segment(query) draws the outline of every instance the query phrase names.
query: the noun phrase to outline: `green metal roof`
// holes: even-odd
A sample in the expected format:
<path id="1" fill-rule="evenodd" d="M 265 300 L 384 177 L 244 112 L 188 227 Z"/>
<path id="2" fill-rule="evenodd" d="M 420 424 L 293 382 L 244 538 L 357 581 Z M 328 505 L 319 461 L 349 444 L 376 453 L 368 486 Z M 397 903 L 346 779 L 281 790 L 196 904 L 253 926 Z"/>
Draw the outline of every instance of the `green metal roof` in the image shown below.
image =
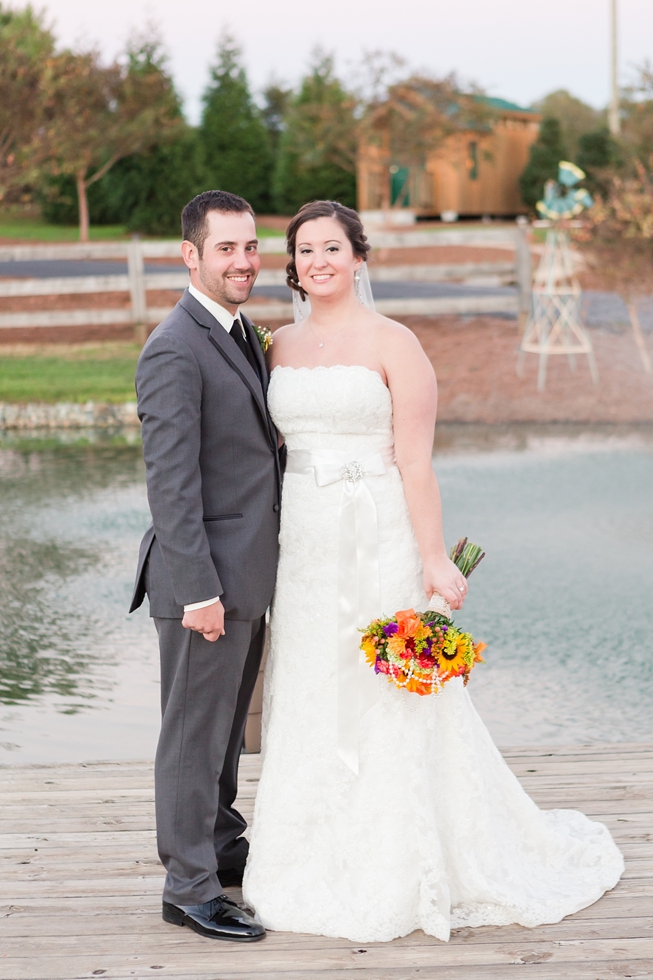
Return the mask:
<path id="1" fill-rule="evenodd" d="M 505 110 L 523 113 L 533 115 L 539 114 L 531 108 L 526 108 L 504 99 L 496 97 L 482 96 L 476 96 L 479 100 L 484 102 L 498 110 Z"/>

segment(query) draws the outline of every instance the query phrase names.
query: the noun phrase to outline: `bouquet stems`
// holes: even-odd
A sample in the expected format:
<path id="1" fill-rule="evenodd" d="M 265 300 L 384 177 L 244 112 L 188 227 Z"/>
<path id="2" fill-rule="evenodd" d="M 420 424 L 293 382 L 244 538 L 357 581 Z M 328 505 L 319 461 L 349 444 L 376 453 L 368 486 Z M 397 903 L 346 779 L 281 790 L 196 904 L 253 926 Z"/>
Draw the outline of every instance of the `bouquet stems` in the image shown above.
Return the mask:
<path id="1" fill-rule="evenodd" d="M 450 550 L 450 558 L 459 569 L 465 578 L 467 579 L 485 556 L 485 554 L 479 546 L 472 543 L 466 537 L 459 539 L 457 544 Z"/>

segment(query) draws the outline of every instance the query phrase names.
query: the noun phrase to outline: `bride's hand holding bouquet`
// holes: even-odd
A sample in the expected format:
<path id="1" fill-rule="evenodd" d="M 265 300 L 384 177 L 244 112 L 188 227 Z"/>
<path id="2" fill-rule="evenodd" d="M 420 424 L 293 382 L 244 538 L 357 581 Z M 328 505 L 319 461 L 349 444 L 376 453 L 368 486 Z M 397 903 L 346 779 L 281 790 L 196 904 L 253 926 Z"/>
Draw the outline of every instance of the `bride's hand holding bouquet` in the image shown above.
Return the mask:
<path id="1" fill-rule="evenodd" d="M 484 556 L 480 548 L 464 538 L 451 550 L 451 558 L 424 569 L 425 592 L 432 596 L 427 611 L 418 613 L 412 608 L 396 612 L 394 616 L 374 620 L 363 632 L 361 647 L 367 661 L 377 674 L 384 674 L 395 686 L 420 695 L 436 694 L 441 691 L 445 683 L 455 677 L 462 677 L 466 686 L 473 666 L 483 661 L 482 654 L 487 644 L 474 641 L 473 637 L 455 626 L 451 618 L 451 608 L 460 608 L 464 600 L 468 577 Z"/>
<path id="2" fill-rule="evenodd" d="M 447 602 L 452 610 L 461 609 L 467 593 L 467 582 L 464 576 L 456 565 L 447 554 L 443 553 L 441 557 L 428 562 L 424 564 L 423 579 L 424 592 L 429 598 L 435 594 L 442 596 Z"/>

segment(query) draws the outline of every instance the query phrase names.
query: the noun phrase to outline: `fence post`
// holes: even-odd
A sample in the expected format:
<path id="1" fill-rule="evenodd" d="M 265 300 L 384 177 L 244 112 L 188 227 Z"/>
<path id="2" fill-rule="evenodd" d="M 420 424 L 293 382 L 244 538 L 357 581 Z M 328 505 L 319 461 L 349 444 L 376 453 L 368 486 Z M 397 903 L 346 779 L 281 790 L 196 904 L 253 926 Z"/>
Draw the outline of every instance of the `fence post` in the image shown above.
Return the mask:
<path id="1" fill-rule="evenodd" d="M 147 313 L 144 274 L 144 265 L 143 250 L 139 235 L 134 235 L 128 247 L 128 271 L 132 316 L 134 324 L 134 341 L 142 346 L 146 338 Z"/>
<path id="2" fill-rule="evenodd" d="M 518 309 L 518 329 L 522 335 L 531 312 L 532 298 L 532 262 L 529 244 L 530 238 L 530 228 L 528 219 L 521 214 L 516 220 L 516 276 L 519 294 Z"/>

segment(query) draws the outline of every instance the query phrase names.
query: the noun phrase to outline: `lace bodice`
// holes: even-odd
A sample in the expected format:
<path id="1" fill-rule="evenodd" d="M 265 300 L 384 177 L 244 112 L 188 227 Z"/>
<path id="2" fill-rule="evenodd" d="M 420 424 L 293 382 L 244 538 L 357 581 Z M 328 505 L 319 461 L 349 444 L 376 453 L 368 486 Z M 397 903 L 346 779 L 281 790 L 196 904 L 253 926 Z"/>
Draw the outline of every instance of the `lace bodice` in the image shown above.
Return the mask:
<path id="1" fill-rule="evenodd" d="M 269 409 L 276 426 L 283 435 L 289 449 L 352 448 L 366 447 L 379 448 L 393 445 L 392 402 L 390 392 L 379 374 L 363 366 L 342 366 L 307 368 L 277 367 L 272 372 L 268 394 Z"/>

